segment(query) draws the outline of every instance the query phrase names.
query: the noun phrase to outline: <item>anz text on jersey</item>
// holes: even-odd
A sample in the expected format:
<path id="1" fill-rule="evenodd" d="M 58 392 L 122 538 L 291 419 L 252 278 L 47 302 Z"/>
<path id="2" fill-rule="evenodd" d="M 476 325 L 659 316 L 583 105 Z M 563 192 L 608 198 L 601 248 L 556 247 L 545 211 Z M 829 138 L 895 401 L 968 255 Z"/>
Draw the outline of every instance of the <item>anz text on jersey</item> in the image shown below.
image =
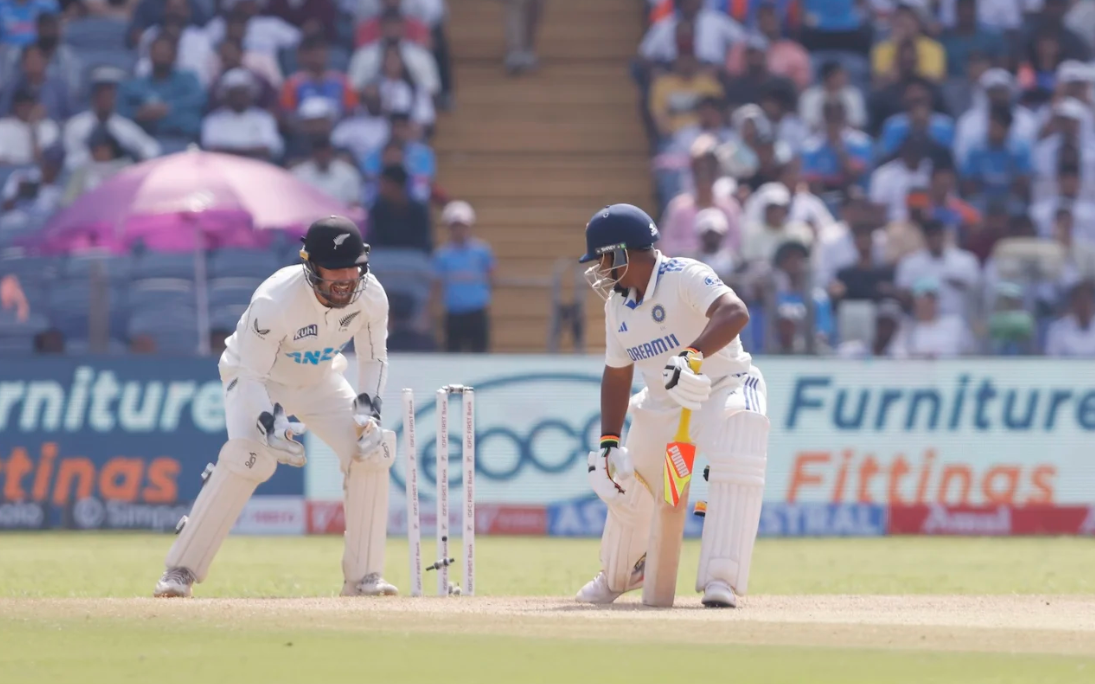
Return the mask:
<path id="1" fill-rule="evenodd" d="M 304 364 L 319 365 L 320 363 L 332 361 L 337 354 L 341 351 L 341 348 L 328 347 L 322 350 L 299 352 L 289 352 L 284 355 L 300 364 Z"/>

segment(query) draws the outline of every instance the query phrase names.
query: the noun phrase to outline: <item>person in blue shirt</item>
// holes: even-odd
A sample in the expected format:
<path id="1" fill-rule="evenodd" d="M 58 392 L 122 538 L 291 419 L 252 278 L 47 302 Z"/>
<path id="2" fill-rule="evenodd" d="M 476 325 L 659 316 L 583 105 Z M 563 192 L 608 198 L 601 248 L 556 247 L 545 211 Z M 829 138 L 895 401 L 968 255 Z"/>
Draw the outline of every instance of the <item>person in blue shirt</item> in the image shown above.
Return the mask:
<path id="1" fill-rule="evenodd" d="M 429 203 L 433 193 L 433 184 L 437 170 L 436 158 L 433 150 L 426 144 L 420 141 L 418 134 L 408 112 L 395 112 L 390 115 L 390 139 L 385 145 L 372 151 L 358 162 L 366 183 L 366 204 L 371 203 L 372 191 L 367 189 L 375 182 L 384 166 L 391 162 L 385 160 L 385 152 L 389 145 L 399 145 L 402 149 L 402 163 L 410 178 L 408 192 L 416 201 Z"/>
<path id="2" fill-rule="evenodd" d="M 851 185 L 865 186 L 871 164 L 872 144 L 870 137 L 846 124 L 846 112 L 842 99 L 829 99 L 823 106 L 824 132 L 808 139 L 802 152 L 801 171 L 803 179 L 810 183 L 812 191 L 816 194 L 835 192 L 846 192 Z"/>
<path id="3" fill-rule="evenodd" d="M 824 51 L 839 51 L 856 53 L 866 56 L 872 47 L 872 28 L 864 9 L 866 5 L 858 0 L 801 0 L 802 25 L 801 42 L 805 48 L 811 52 Z"/>
<path id="4" fill-rule="evenodd" d="M 798 331 L 812 336 L 812 341 L 805 341 L 805 351 L 829 348 L 834 342 L 835 327 L 831 301 L 824 288 L 813 286 L 809 275 L 810 249 L 799 241 L 791 241 L 783 244 L 777 249 L 773 259 L 774 268 L 775 302 L 778 311 L 792 314 L 790 318 L 798 320 L 800 324 L 808 324 L 812 315 L 813 329 L 811 335 L 808 329 Z M 781 318 L 786 316 L 777 315 L 777 330 Z"/>
<path id="5" fill-rule="evenodd" d="M 196 141 L 201 129 L 201 122 L 206 100 L 205 92 L 194 72 L 176 69 L 176 47 L 169 38 L 160 35 L 150 44 L 151 73 L 147 76 L 133 79 L 123 84 L 118 93 L 118 110 L 121 115 L 134 120 L 155 137 Z"/>
<path id="6" fill-rule="evenodd" d="M 446 206 L 442 214 L 442 222 L 450 228 L 450 241 L 436 251 L 433 258 L 435 275 L 435 295 L 441 295 L 445 311 L 446 350 L 450 352 L 467 351 L 477 353 L 486 352 L 489 346 L 489 309 L 495 272 L 495 259 L 489 244 L 470 235 L 475 221 L 474 209 L 466 202 L 454 200 Z"/>
<path id="7" fill-rule="evenodd" d="M 906 84 L 903 96 L 904 112 L 889 117 L 884 123 L 879 137 L 877 159 L 883 159 L 896 153 L 911 131 L 916 131 L 924 134 L 935 143 L 948 149 L 953 146 L 955 127 L 953 119 L 945 114 L 933 111 L 933 87 L 922 78 L 915 77 Z"/>
<path id="8" fill-rule="evenodd" d="M 37 19 L 40 14 L 60 14 L 61 10 L 57 0 L 0 0 L 0 45 L 18 48 L 24 47 L 34 42 L 37 37 Z"/>
<path id="9" fill-rule="evenodd" d="M 946 50 L 947 77 L 965 79 L 968 75 L 967 66 L 974 55 L 984 56 L 994 63 L 1004 56 L 1009 43 L 1000 32 L 980 24 L 977 15 L 977 0 L 956 0 L 954 27 L 943 32 L 939 41 Z"/>
<path id="10" fill-rule="evenodd" d="M 972 145 L 960 169 L 964 194 L 969 197 L 979 197 L 983 202 L 1015 200 L 1025 202 L 1029 198 L 1032 169 L 1031 152 L 1028 144 L 1021 140 L 1009 139 L 1014 116 L 1008 107 L 993 106 L 989 112 L 989 126 L 985 141 Z"/>

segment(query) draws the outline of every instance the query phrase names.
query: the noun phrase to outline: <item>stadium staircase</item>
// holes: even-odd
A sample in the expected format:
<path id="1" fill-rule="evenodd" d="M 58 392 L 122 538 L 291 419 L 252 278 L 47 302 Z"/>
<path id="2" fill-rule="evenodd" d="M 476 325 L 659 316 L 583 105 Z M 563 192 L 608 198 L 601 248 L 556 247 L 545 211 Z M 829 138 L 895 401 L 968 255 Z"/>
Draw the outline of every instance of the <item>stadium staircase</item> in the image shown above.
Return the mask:
<path id="1" fill-rule="evenodd" d="M 508 78 L 501 66 L 504 53 L 503 4 L 497 0 L 463 0 L 451 3 L 450 40 L 454 54 L 457 107 L 440 119 L 435 144 L 439 159 L 439 183 L 453 197 L 470 201 L 478 213 L 478 235 L 491 243 L 498 259 L 500 283 L 492 309 L 492 350 L 502 352 L 541 352 L 551 349 L 554 300 L 571 306 L 576 291 L 583 299 L 582 313 L 587 351 L 604 349 L 603 304 L 583 283 L 573 261 L 583 250 L 583 226 L 596 209 L 613 202 L 630 202 L 652 210 L 649 162 L 636 104 L 636 90 L 628 76 L 628 64 L 642 36 L 642 23 L 634 0 L 546 0 L 539 38 L 540 71 L 517 78 Z M 574 351 L 573 336 L 564 332 L 559 351 Z"/>

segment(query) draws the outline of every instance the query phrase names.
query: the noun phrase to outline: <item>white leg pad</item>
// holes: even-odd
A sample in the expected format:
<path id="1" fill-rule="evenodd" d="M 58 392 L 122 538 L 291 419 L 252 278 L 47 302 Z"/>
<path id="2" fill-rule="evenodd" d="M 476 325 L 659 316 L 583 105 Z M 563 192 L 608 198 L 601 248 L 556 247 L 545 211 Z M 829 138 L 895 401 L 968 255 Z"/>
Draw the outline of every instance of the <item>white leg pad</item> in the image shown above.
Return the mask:
<path id="1" fill-rule="evenodd" d="M 214 468 L 195 501 L 185 524 L 167 556 L 165 566 L 169 569 L 182 567 L 191 571 L 199 583 L 204 580 L 213 559 L 258 485 L 271 478 L 277 468 L 277 461 L 261 443 L 244 439 L 234 439 L 228 441 L 221 450 Z"/>
<path id="2" fill-rule="evenodd" d="M 393 457 L 382 462 L 362 461 L 352 461 L 344 480 L 345 546 L 342 565 L 346 582 L 357 584 L 369 574 L 384 572 L 389 496 L 390 468 L 394 461 Z M 395 454 L 395 432 L 384 431 L 385 446 L 391 454 Z"/>
<path id="3" fill-rule="evenodd" d="M 708 456 L 710 463 L 708 500 L 701 542 L 700 560 L 696 586 L 696 591 L 703 591 L 711 581 L 721 581 L 730 585 L 738 595 L 746 595 L 752 554 L 758 530 L 765 482 L 769 421 L 764 415 L 743 410 L 727 418 L 723 450 L 714 450 Z"/>
<path id="4" fill-rule="evenodd" d="M 625 592 L 635 587 L 642 579 L 653 511 L 653 497 L 637 482 L 619 502 L 610 505 L 602 537 L 600 558 L 609 588 L 614 591 Z"/>

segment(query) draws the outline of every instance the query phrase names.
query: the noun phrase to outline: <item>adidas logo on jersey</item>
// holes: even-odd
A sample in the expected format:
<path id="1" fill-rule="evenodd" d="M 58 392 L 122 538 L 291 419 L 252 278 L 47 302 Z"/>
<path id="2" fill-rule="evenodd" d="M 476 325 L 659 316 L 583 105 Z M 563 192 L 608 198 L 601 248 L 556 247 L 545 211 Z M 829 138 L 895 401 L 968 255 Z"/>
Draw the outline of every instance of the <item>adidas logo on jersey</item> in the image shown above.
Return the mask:
<path id="1" fill-rule="evenodd" d="M 625 321 L 624 323 L 622 323 L 618 330 L 619 333 L 627 332 L 628 329 Z"/>

